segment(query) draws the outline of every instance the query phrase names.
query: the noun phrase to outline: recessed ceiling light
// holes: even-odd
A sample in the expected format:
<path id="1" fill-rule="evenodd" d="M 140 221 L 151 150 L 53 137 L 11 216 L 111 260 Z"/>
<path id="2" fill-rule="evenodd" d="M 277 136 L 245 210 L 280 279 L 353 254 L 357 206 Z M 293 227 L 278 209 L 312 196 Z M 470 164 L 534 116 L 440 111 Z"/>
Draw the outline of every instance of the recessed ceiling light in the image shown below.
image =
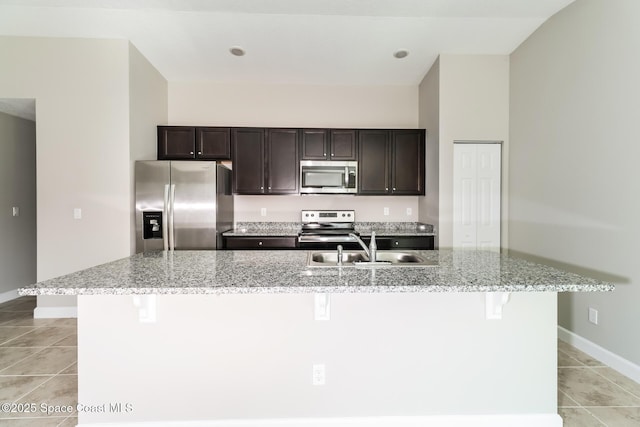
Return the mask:
<path id="1" fill-rule="evenodd" d="M 401 49 L 395 52 L 394 52 L 393 56 L 398 59 L 401 59 L 407 57 L 409 53 L 409 51 L 405 49 Z"/>
<path id="2" fill-rule="evenodd" d="M 245 54 L 245 50 L 242 48 L 238 46 L 234 46 L 229 49 L 229 50 L 232 55 L 237 56 L 244 56 Z"/>

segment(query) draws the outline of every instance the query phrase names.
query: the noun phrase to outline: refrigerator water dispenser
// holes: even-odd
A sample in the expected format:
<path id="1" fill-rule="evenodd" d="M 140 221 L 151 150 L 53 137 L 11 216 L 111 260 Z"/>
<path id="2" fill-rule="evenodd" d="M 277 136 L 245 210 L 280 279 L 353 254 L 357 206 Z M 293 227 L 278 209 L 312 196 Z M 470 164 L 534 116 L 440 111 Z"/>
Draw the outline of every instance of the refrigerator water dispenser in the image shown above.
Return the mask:
<path id="1" fill-rule="evenodd" d="M 148 212 L 150 211 L 142 212 L 143 216 L 143 239 L 163 239 L 163 234 L 162 219 L 163 213 L 156 211 Z"/>

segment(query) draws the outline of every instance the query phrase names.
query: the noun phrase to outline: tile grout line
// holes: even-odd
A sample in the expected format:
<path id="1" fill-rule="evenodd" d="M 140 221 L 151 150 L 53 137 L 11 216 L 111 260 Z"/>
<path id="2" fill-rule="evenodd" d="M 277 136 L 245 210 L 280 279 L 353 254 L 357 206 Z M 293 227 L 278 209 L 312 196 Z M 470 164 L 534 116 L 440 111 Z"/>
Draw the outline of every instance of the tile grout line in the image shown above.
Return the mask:
<path id="1" fill-rule="evenodd" d="M 6 367 L 1 370 L 0 371 L 0 376 L 11 376 L 13 375 L 9 375 L 3 374 L 3 372 L 12 367 L 24 361 L 29 358 L 38 354 L 45 350 L 45 349 L 49 347 L 34 347 L 36 348 L 40 348 L 40 350 L 36 351 L 36 352 L 25 357 Z M 35 348 L 33 347 L 2 347 L 5 348 Z"/>
<path id="2" fill-rule="evenodd" d="M 6 341 L 0 342 L 0 347 L 12 347 L 9 345 L 4 345 L 14 340 L 30 333 L 36 330 L 34 326 L 34 329 L 33 329 L 22 334 L 14 337 Z"/>
<path id="3" fill-rule="evenodd" d="M 640 396 L 637 395 L 623 387 L 606 376 L 600 373 L 597 368 L 591 368 L 591 370 L 599 376 L 605 379 L 613 384 L 622 390 L 639 400 L 640 400 Z M 614 369 L 606 366 L 602 368 L 605 368 Z M 636 406 L 632 406 L 635 407 L 640 407 L 640 405 Z"/>

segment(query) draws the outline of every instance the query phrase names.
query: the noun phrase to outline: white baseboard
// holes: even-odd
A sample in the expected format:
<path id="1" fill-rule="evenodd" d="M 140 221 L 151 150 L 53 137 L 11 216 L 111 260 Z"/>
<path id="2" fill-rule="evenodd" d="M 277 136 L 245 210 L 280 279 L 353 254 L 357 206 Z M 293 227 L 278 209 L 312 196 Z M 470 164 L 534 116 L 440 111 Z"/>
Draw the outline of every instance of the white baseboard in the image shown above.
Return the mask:
<path id="1" fill-rule="evenodd" d="M 0 294 L 0 303 L 4 303 L 5 302 L 10 301 L 19 297 L 18 292 L 17 294 L 17 289 L 9 291 L 8 291 L 1 293 Z"/>
<path id="2" fill-rule="evenodd" d="M 34 318 L 38 319 L 53 318 L 77 318 L 77 306 L 62 306 L 60 307 L 36 307 L 34 311 Z"/>
<path id="3" fill-rule="evenodd" d="M 77 427 L 423 427 L 427 426 L 442 427 L 562 427 L 563 423 L 562 418 L 557 414 L 512 414 L 508 415 L 458 415 L 424 416 L 372 417 L 330 418 L 265 419 L 201 421 L 176 421 L 164 422 L 160 421 L 129 423 L 80 423 Z"/>
<path id="4" fill-rule="evenodd" d="M 591 341 L 558 325 L 558 338 L 563 341 L 575 347 L 608 366 L 639 383 L 640 383 L 640 366 L 596 344 Z"/>

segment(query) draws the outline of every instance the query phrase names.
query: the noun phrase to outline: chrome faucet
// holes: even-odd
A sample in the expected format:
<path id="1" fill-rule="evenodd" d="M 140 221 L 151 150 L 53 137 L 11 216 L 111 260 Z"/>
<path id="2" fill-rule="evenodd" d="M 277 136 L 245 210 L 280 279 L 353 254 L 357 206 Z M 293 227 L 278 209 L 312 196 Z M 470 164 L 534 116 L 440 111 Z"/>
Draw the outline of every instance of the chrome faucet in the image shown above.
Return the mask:
<path id="1" fill-rule="evenodd" d="M 371 231 L 371 238 L 369 247 L 370 257 L 370 262 L 376 262 L 377 260 L 377 248 L 375 231 Z"/>
<path id="2" fill-rule="evenodd" d="M 372 231 L 371 238 L 370 246 L 368 247 L 362 240 L 359 236 L 353 233 L 349 233 L 349 236 L 359 243 L 366 255 L 369 259 L 369 262 L 376 262 L 377 247 L 375 239 L 375 232 Z"/>

